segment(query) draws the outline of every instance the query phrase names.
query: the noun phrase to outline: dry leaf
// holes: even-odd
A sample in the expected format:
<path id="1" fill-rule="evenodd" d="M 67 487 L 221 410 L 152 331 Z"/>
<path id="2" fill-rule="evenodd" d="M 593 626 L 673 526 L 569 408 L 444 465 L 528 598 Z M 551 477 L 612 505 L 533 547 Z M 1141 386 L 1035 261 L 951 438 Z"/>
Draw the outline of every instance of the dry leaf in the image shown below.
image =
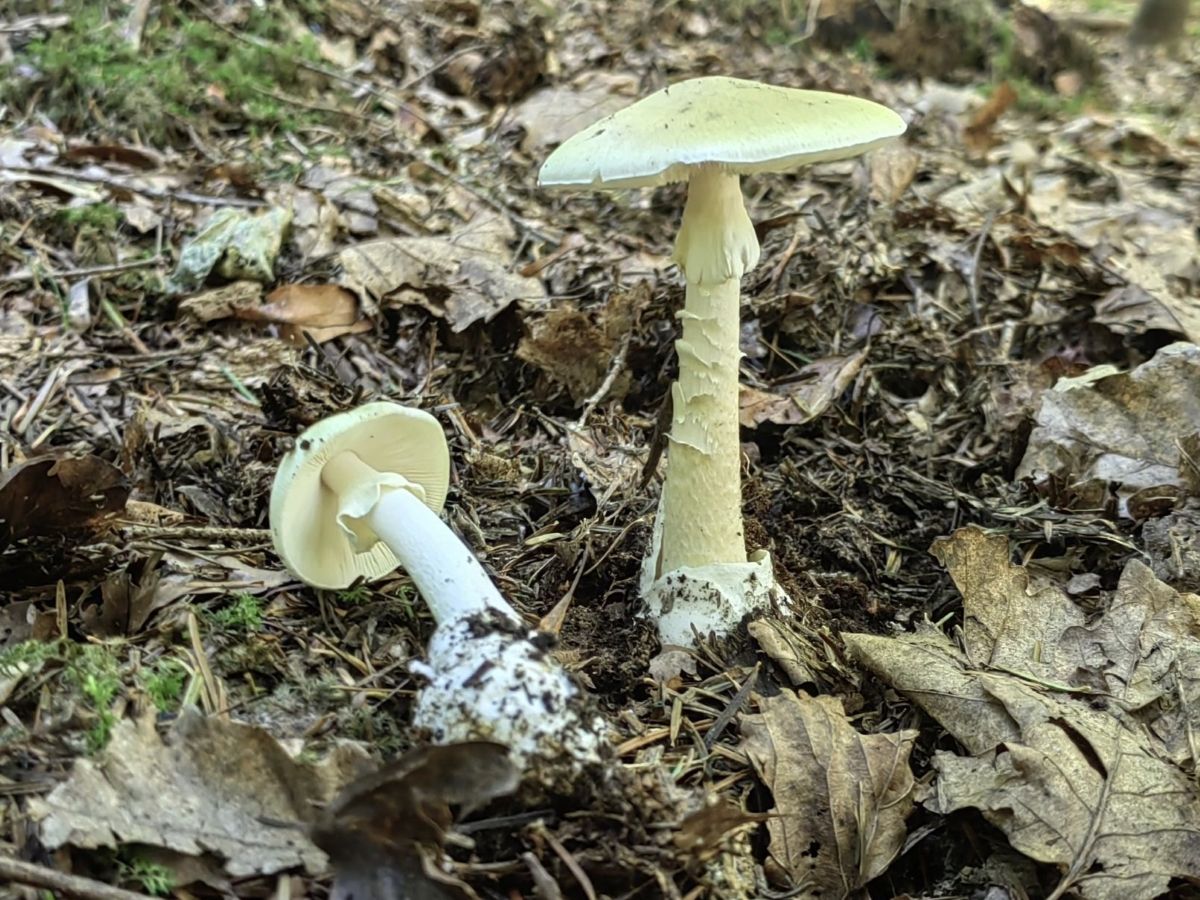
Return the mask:
<path id="1" fill-rule="evenodd" d="M 244 320 L 277 323 L 281 325 L 281 335 L 291 343 L 302 347 L 307 333 L 318 344 L 346 334 L 362 333 L 371 330 L 371 322 L 359 317 L 357 300 L 353 293 L 337 285 L 290 284 L 279 287 L 270 293 L 263 304 L 241 306 L 235 310 L 236 317 Z"/>
<path id="2" fill-rule="evenodd" d="M 77 760 L 70 777 L 44 798 L 30 801 L 31 816 L 41 822 L 41 840 L 50 850 L 69 845 L 84 849 L 113 848 L 125 843 L 146 844 L 192 855 L 213 854 L 223 860 L 226 872 L 233 877 L 268 874 L 297 866 L 314 875 L 325 870 L 325 855 L 296 828 L 264 824 L 264 820 L 301 823 L 309 819 L 313 805 L 328 802 L 338 787 L 363 768 L 366 754 L 345 744 L 317 764 L 296 762 L 264 729 L 184 709 L 165 740 L 157 733 L 153 709 L 138 719 L 117 721 L 108 746 L 98 758 Z"/>
<path id="3" fill-rule="evenodd" d="M 136 147 L 122 144 L 76 144 L 65 151 L 62 155 L 63 160 L 71 162 L 85 161 L 114 162 L 133 169 L 152 170 L 163 166 L 163 159 L 160 154 L 143 146 Z"/>
<path id="4" fill-rule="evenodd" d="M 558 144 L 597 121 L 631 104 L 637 97 L 638 80 L 634 75 L 589 70 L 567 85 L 557 85 L 534 92 L 512 110 L 512 118 L 526 130 L 526 147 L 540 148 Z"/>
<path id="5" fill-rule="evenodd" d="M 1090 900 L 1148 900 L 1163 893 L 1172 878 L 1200 878 L 1200 792 L 1192 776 L 1200 699 L 1200 597 L 1180 594 L 1158 581 L 1141 562 L 1131 562 L 1097 620 L 1086 625 L 1083 611 L 1067 612 L 1070 600 L 1054 586 L 1032 590 L 1028 573 L 1010 562 L 1007 538 L 968 527 L 939 545 L 938 551 L 962 591 L 965 623 L 961 648 L 928 626 L 921 633 L 892 639 L 868 635 L 843 635 L 851 655 L 922 707 L 963 744 L 973 756 L 938 753 L 937 795 L 929 805 L 941 813 L 974 806 L 1005 832 L 1016 849 L 1039 861 L 1058 864 L 1065 874 L 1061 890 L 1074 889 Z"/>
<path id="6" fill-rule="evenodd" d="M 424 237 L 385 239 L 363 243 L 343 250 L 337 257 L 343 269 L 343 283 L 357 294 L 367 315 L 371 315 L 379 303 L 416 304 L 445 319 L 454 331 L 460 332 L 477 322 L 490 320 L 516 300 L 542 300 L 546 290 L 540 279 L 526 278 L 510 270 L 512 255 L 508 245 L 512 230 L 503 219 L 482 214 L 450 238 Z"/>
<path id="7" fill-rule="evenodd" d="M 566 429 L 564 437 L 571 463 L 583 477 L 588 489 L 598 502 L 609 493 L 619 497 L 629 497 L 641 478 L 644 459 L 641 454 L 631 451 L 632 439 L 624 430 L 594 422 L 586 428 L 571 427 Z"/>
<path id="8" fill-rule="evenodd" d="M 979 681 L 977 671 L 950 640 L 933 626 L 926 624 L 918 627 L 915 633 L 896 638 L 847 633 L 842 636 L 851 657 L 862 666 L 878 674 L 890 685 L 905 695 L 920 698 L 917 702 L 939 723 L 954 722 L 953 733 L 969 752 L 977 754 L 987 752 L 999 744 L 1020 738 L 1017 724 L 999 701 L 988 694 Z"/>
<path id="9" fill-rule="evenodd" d="M 1053 679 L 1071 665 L 1055 658 L 1058 643 L 1067 629 L 1082 626 L 1086 619 L 1082 610 L 1053 584 L 1034 585 L 1023 567 L 1011 566 L 1007 538 L 974 528 L 957 531 L 952 538 L 936 541 L 931 552 L 946 567 L 962 595 L 972 600 L 964 609 L 963 626 L 968 662 L 973 665 L 1039 678 Z"/>
<path id="10" fill-rule="evenodd" d="M 749 813 L 712 794 L 707 798 L 704 806 L 684 818 L 674 836 L 673 843 L 695 861 L 706 862 L 720 853 L 730 834 L 770 819 L 769 815 Z"/>
<path id="11" fill-rule="evenodd" d="M 117 572 L 110 573 L 100 585 L 101 603 L 81 608 L 84 629 L 88 634 L 100 637 L 124 637 L 138 634 L 156 608 L 157 593 L 160 577 L 156 570 L 162 553 L 158 552 Z"/>
<path id="12" fill-rule="evenodd" d="M 337 208 L 325 195 L 312 191 L 298 189 L 290 194 L 293 217 L 291 234 L 293 243 L 303 258 L 312 259 L 330 255 L 336 249 L 335 238 L 343 223 Z"/>
<path id="13" fill-rule="evenodd" d="M 292 211 L 278 206 L 256 215 L 243 210 L 228 208 L 218 209 L 199 232 L 183 247 L 175 270 L 167 281 L 168 293 L 182 293 L 199 289 L 215 268 L 224 277 L 232 280 L 245 279 L 267 283 L 274 280 L 274 264 L 281 248 L 284 236 L 291 223 Z"/>
<path id="14" fill-rule="evenodd" d="M 765 617 L 747 623 L 747 631 L 766 655 L 778 665 L 794 687 L 817 683 L 818 679 L 814 673 L 822 668 L 822 660 L 818 658 L 820 651 L 815 648 L 810 634 L 799 634 L 780 619 Z"/>
<path id="15" fill-rule="evenodd" d="M 1054 390 L 1044 393 L 1034 429 L 1016 475 L 1043 483 L 1053 476 L 1081 494 L 1086 502 L 1101 502 L 1114 485 L 1119 489 L 1121 514 L 1133 516 L 1129 501 L 1136 491 L 1169 489 L 1180 494 L 1186 487 L 1179 470 L 1179 441 L 1200 429 L 1200 346 L 1178 342 L 1161 349 L 1149 360 L 1130 372 L 1113 374 L 1111 369 L 1100 370 L 1099 376 L 1059 383 Z"/>
<path id="16" fill-rule="evenodd" d="M 968 150 L 977 155 L 985 153 L 997 140 L 993 132 L 993 128 L 1007 110 L 1015 104 L 1018 98 L 1015 91 L 1008 82 L 1004 81 L 998 86 L 984 105 L 975 110 L 964 131 L 964 140 Z"/>
<path id="17" fill-rule="evenodd" d="M 1118 334 L 1143 334 L 1153 329 L 1184 334 L 1194 342 L 1200 339 L 1200 301 L 1189 304 L 1166 304 L 1134 284 L 1112 289 L 1094 305 L 1094 321 L 1105 325 Z"/>
<path id="18" fill-rule="evenodd" d="M 884 146 L 872 152 L 869 158 L 869 168 L 872 199 L 887 205 L 894 205 L 908 189 L 920 169 L 921 157 L 919 153 L 903 143 L 895 142 Z"/>
<path id="19" fill-rule="evenodd" d="M 544 73 L 547 48 L 540 28 L 506 25 L 482 44 L 480 49 L 454 57 L 435 77 L 435 83 L 452 93 L 468 97 L 491 105 L 511 104 L 525 96 Z"/>
<path id="20" fill-rule="evenodd" d="M 1123 571 L 1119 583 L 1102 617 L 1090 625 L 1068 628 L 1061 639 L 1061 656 L 1077 660 L 1078 668 L 1072 675 L 1072 683 L 1081 683 L 1109 696 L 1127 712 L 1137 714 L 1159 741 L 1169 757 L 1181 767 L 1197 764 L 1195 740 L 1200 733 L 1200 596 L 1180 593 L 1157 579 L 1151 570 L 1139 560 L 1131 560 Z"/>
<path id="21" fill-rule="evenodd" d="M 883 873 L 902 847 L 906 836 L 905 820 L 912 809 L 914 782 L 908 760 L 917 731 L 862 735 L 850 724 L 838 698 L 785 691 L 775 697 L 757 699 L 762 713 L 741 717 L 742 745 L 757 773 L 771 791 L 776 805 L 767 826 L 770 836 L 768 875 L 783 875 L 794 884 L 803 885 L 808 895 L 842 899 Z"/>
<path id="22" fill-rule="evenodd" d="M 1022 737 L 979 757 L 964 757 L 940 751 L 934 759 L 939 775 L 932 810 L 945 814 L 967 807 L 978 808 L 987 819 L 1004 831 L 1015 849 L 1034 859 L 1058 865 L 1064 872 L 1063 883 L 1089 900 L 1147 900 L 1164 895 L 1172 878 L 1200 878 L 1200 794 L 1192 777 L 1161 758 L 1140 731 L 1129 728 L 1111 714 L 1074 700 L 1048 695 L 1013 677 L 980 675 L 986 690 L 1017 719 Z"/>
<path id="23" fill-rule="evenodd" d="M 60 458 L 45 456 L 30 459 L 10 467 L 0 475 L 0 547 L 28 536 L 97 528 L 124 508 L 130 489 L 123 473 L 110 463 L 94 456 Z"/>
<path id="24" fill-rule="evenodd" d="M 161 227 L 163 219 L 160 213 L 142 202 L 133 201 L 119 205 L 126 224 L 141 234 L 147 234 Z"/>
<path id="25" fill-rule="evenodd" d="M 516 790 L 521 777 L 503 745 L 480 741 L 415 749 L 391 764 L 348 785 L 319 817 L 310 829 L 314 842 L 329 854 L 335 875 L 332 898 L 374 898 L 380 900 L 427 900 L 475 896 L 466 885 L 440 872 L 432 857 L 441 851 L 453 820 L 450 805 L 460 806 L 460 815 Z"/>
<path id="26" fill-rule="evenodd" d="M 239 309 L 259 304 L 263 292 L 263 286 L 259 282 L 242 280 L 234 282 L 193 295 L 180 301 L 177 308 L 180 316 L 204 322 L 234 317 Z"/>
<path id="27" fill-rule="evenodd" d="M 816 360 L 802 368 L 796 377 L 803 380 L 781 386 L 777 392 L 767 392 L 744 386 L 740 389 L 740 421 L 744 427 L 755 427 L 765 422 L 781 425 L 796 425 L 808 423 L 818 417 L 852 385 L 866 359 L 866 351 L 862 350 L 843 357 L 829 357 Z"/>
<path id="28" fill-rule="evenodd" d="M 1030 214 L 1041 224 L 1071 237 L 1080 247 L 1094 252 L 1111 270 L 1153 298 L 1162 308 L 1160 315 L 1177 323 L 1171 330 L 1178 331 L 1193 342 L 1200 341 L 1200 311 L 1196 299 L 1196 287 L 1200 280 L 1200 242 L 1193 223 L 1194 210 L 1179 193 L 1162 190 L 1148 177 L 1140 179 L 1114 173 L 1112 177 L 1119 187 L 1118 200 L 1078 199 L 1071 175 L 1045 174 L 1035 177 L 1026 198 Z"/>

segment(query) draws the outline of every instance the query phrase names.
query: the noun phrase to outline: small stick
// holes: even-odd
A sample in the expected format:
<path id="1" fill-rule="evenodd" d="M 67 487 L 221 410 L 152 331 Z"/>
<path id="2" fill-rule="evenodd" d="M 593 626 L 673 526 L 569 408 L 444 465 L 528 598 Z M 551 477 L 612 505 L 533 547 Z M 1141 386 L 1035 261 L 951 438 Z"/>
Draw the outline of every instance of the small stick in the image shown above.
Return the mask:
<path id="1" fill-rule="evenodd" d="M 71 20 L 70 15 L 34 15 L 8 23 L 0 23 L 0 34 L 15 33 L 44 29 L 48 30 L 63 27 L 69 24 Z"/>
<path id="2" fill-rule="evenodd" d="M 197 540 L 218 543 L 239 544 L 246 543 L 255 544 L 271 542 L 271 532 L 265 529 L 222 527 L 224 526 L 158 525 L 142 523 L 121 523 L 119 527 L 129 536 L 137 538 L 169 540 Z"/>
<path id="3" fill-rule="evenodd" d="M 153 0 L 135 0 L 122 32 L 122 36 L 133 51 L 136 52 L 140 51 L 145 26 Z"/>
<path id="4" fill-rule="evenodd" d="M 109 265 L 54 271 L 35 272 L 27 270 L 8 275 L 0 278 L 0 284 L 20 283 L 40 278 L 51 280 L 80 278 L 111 274 L 155 266 L 166 261 L 163 257 L 157 255 L 153 258 Z"/>
<path id="5" fill-rule="evenodd" d="M 56 177 L 85 183 L 98 184 L 104 187 L 117 189 L 157 199 L 170 200 L 197 205 L 208 205 L 258 209 L 267 205 L 265 201 L 231 197 L 221 197 L 197 194 L 189 191 L 178 191 L 154 188 L 144 185 L 139 185 L 126 179 L 55 166 L 30 167 L 22 166 L 9 166 L 1 171 L 13 173 Z"/>
<path id="6" fill-rule="evenodd" d="M 152 900 L 148 895 L 117 888 L 96 880 L 66 873 L 31 863 L 21 861 L 5 855 L 0 855 L 0 882 L 7 881 L 46 889 L 86 900 Z"/>
<path id="7" fill-rule="evenodd" d="M 717 740 L 726 727 L 730 724 L 737 713 L 744 705 L 757 681 L 761 664 L 757 663 L 727 705 L 716 718 L 706 734 L 704 740 L 706 748 L 711 751 Z"/>
<path id="8" fill-rule="evenodd" d="M 624 368 L 625 361 L 631 341 L 631 333 L 627 332 L 624 336 L 610 363 L 604 379 L 599 387 L 586 401 L 576 424 L 576 428 L 582 428 L 591 414 L 599 403 L 607 396 Z"/>

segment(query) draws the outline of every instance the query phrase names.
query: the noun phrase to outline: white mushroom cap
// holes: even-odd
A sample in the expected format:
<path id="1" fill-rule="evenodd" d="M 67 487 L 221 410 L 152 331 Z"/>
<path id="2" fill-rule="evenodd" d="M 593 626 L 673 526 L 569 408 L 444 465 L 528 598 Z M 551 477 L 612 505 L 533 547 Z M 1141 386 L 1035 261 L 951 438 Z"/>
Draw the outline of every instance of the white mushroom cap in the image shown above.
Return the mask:
<path id="1" fill-rule="evenodd" d="M 897 113 L 872 101 L 834 93 L 778 87 L 740 79 L 715 76 L 686 80 L 649 96 L 597 122 L 567 140 L 549 156 L 539 172 L 539 184 L 550 187 L 635 188 L 688 180 L 691 167 L 714 165 L 733 174 L 747 174 L 786 171 L 805 164 L 856 156 L 902 134 L 907 126 Z"/>
<path id="2" fill-rule="evenodd" d="M 275 549 L 286 566 L 300 579 L 319 588 L 345 588 L 358 578 L 377 579 L 400 565 L 395 555 L 364 523 L 364 518 L 386 490 L 403 489 L 415 494 L 436 513 L 443 507 L 449 483 L 449 452 L 440 424 L 428 413 L 389 402 L 373 402 L 326 419 L 308 428 L 281 462 L 271 490 L 270 521 Z M 324 464 L 345 452 L 352 452 L 379 475 L 340 497 L 321 480 Z"/>

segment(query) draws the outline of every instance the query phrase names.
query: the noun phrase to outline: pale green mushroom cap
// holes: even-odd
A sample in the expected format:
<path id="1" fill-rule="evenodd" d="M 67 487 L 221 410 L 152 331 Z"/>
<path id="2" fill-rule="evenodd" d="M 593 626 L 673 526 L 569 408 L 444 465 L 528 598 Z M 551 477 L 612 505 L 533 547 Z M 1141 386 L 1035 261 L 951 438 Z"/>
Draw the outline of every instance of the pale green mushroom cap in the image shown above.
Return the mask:
<path id="1" fill-rule="evenodd" d="M 780 87 L 715 75 L 684 81 L 651 95 L 589 126 L 560 145 L 546 160 L 539 173 L 539 185 L 551 187 L 636 188 L 688 180 L 692 167 L 714 165 L 737 175 L 786 171 L 807 164 L 856 156 L 901 135 L 907 128 L 902 118 L 892 110 L 866 99 L 833 93 Z"/>
<path id="2" fill-rule="evenodd" d="M 274 478 L 270 503 L 270 523 L 275 550 L 290 571 L 314 587 L 337 589 L 347 587 L 360 577 L 374 581 L 400 565 L 392 550 L 360 522 L 385 490 L 408 489 L 437 513 L 443 507 L 449 484 L 449 451 L 439 422 L 427 412 L 384 401 L 371 403 L 330 417 L 311 426 L 297 438 L 294 448 L 283 459 Z M 327 462 L 346 451 L 352 452 L 379 474 L 340 497 L 322 481 L 322 469 Z"/>

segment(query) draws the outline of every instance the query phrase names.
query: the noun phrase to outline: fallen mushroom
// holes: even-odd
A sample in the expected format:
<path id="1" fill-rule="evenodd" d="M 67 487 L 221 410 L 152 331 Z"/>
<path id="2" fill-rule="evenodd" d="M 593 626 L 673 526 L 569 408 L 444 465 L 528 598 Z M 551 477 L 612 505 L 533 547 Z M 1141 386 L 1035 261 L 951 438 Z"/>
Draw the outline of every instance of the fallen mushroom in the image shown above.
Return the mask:
<path id="1" fill-rule="evenodd" d="M 413 724 L 429 729 L 436 744 L 488 739 L 508 746 L 515 764 L 548 784 L 601 759 L 601 720 L 581 713 L 581 693 L 551 658 L 544 640 L 528 628 L 501 595 L 476 558 L 438 516 L 448 488 L 449 453 L 441 427 L 429 413 L 388 402 L 374 402 L 326 419 L 307 429 L 281 463 L 271 489 L 270 520 L 275 549 L 289 570 L 306 583 L 323 588 L 345 588 L 360 578 L 375 579 L 403 566 L 429 607 L 437 625 L 424 662 L 410 667 L 428 681 L 417 701 Z"/>
<path id="2" fill-rule="evenodd" d="M 727 634 L 749 614 L 782 599 L 767 551 L 746 555 L 741 506 L 738 399 L 740 278 L 758 262 L 759 245 L 740 190 L 740 175 L 789 170 L 805 164 L 858 155 L 903 133 L 906 124 L 895 112 L 868 100 L 829 93 L 785 88 L 725 77 L 704 77 L 675 84 L 601 120 L 567 140 L 548 157 L 539 172 L 539 183 L 546 187 L 616 189 L 654 186 L 687 180 L 688 195 L 673 255 L 687 282 L 681 339 L 676 342 L 680 376 L 672 388 L 673 410 L 667 468 L 651 549 L 643 570 L 642 592 L 664 643 L 691 646 L 696 635 Z"/>

